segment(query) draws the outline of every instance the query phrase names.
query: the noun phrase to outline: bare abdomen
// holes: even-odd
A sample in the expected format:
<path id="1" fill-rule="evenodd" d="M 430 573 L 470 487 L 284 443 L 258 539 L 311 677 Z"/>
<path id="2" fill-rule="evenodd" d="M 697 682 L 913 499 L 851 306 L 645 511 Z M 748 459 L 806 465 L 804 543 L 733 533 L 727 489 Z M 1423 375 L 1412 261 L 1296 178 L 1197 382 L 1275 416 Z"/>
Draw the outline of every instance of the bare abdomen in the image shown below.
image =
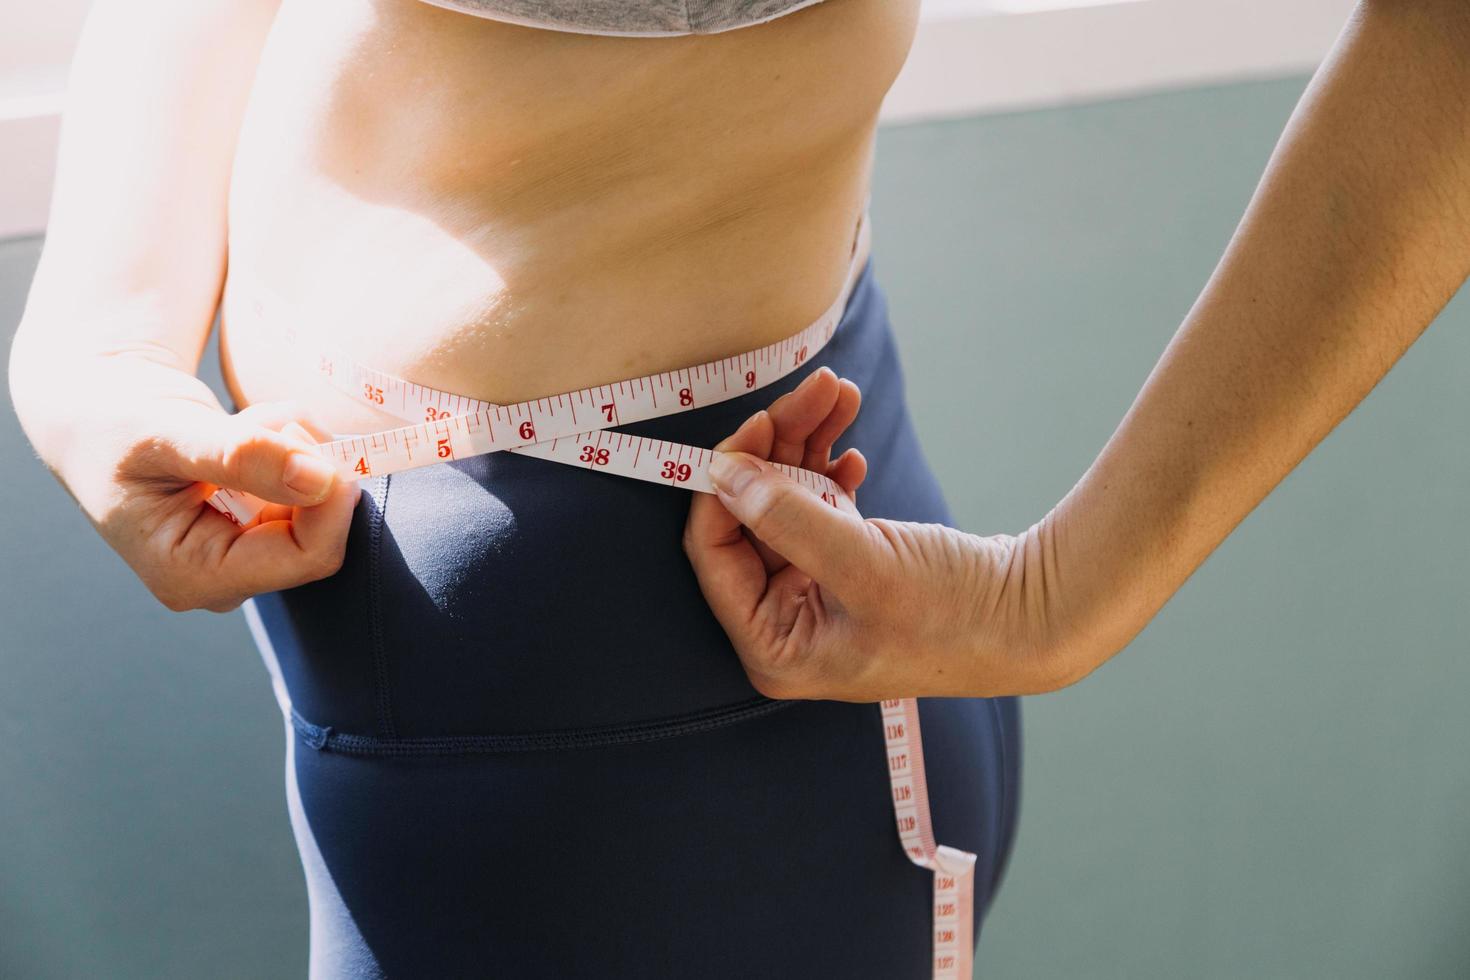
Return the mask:
<path id="1" fill-rule="evenodd" d="M 358 360 L 426 384 L 492 401 L 507 402 L 693 363 L 763 344 L 797 331 L 821 312 L 840 288 L 854 224 L 867 192 L 876 111 L 910 44 L 918 0 L 830 0 L 765 24 L 717 35 L 649 39 L 585 36 L 506 25 L 408 0 L 286 0 L 263 57 L 240 138 L 230 196 L 230 277 L 224 309 L 226 370 L 241 403 L 289 397 L 303 402 L 339 432 L 381 427 L 390 421 L 284 369 L 287 353 L 254 329 L 230 333 L 230 314 L 256 282 L 268 288 L 302 334 L 346 350 Z"/>

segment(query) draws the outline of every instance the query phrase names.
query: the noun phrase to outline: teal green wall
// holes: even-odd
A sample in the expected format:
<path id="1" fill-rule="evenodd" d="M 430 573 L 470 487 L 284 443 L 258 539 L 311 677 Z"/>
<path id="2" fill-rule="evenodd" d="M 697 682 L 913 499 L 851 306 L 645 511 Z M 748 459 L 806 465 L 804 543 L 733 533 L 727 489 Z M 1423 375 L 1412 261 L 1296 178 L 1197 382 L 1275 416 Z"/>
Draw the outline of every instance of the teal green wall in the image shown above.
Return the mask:
<path id="1" fill-rule="evenodd" d="M 1127 651 L 1072 690 L 1028 701 L 1021 834 L 1008 881 L 982 940 L 981 974 L 994 978 L 1470 978 L 1470 308 L 1462 295 L 1363 403 L 1226 542 Z M 1180 93 L 1082 108 L 889 129 L 883 135 L 873 228 L 922 432 L 964 529 L 982 533 L 1021 531 L 1069 490 L 1109 436 L 1211 271 L 1304 84 L 1298 80 Z"/>
<path id="2" fill-rule="evenodd" d="M 1238 531 L 1126 652 L 1073 690 L 1027 701 L 1023 823 L 1011 872 L 982 940 L 981 974 L 990 978 L 1445 978 L 1470 976 L 1470 477 L 1470 312 L 1460 300 L 1362 405 Z M 0 978 L 289 977 L 304 974 L 307 911 L 282 797 L 282 731 L 267 681 L 238 615 L 170 614 L 154 604 L 34 460 L 7 412 L 0 421 L 0 796 Z M 981 533 L 1021 531 L 1065 493 L 1105 441 L 1214 265 L 1303 83 L 1301 79 L 1178 93 L 1086 107 L 888 128 L 881 133 L 874 204 L 875 256 L 901 339 L 916 418 L 963 527 Z M 40 243 L 0 242 L 0 337 L 13 329 Z"/>

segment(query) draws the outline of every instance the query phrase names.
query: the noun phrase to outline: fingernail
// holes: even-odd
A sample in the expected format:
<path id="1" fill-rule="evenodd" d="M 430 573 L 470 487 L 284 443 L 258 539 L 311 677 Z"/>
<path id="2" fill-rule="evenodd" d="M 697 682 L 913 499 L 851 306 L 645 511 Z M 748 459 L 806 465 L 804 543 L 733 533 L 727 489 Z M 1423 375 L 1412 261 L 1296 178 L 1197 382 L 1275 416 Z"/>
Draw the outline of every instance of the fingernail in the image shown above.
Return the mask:
<path id="1" fill-rule="evenodd" d="M 760 472 L 760 468 L 744 455 L 729 453 L 715 452 L 710 464 L 709 473 L 712 483 L 722 492 L 731 496 L 738 496 Z"/>
<path id="2" fill-rule="evenodd" d="M 292 452 L 287 459 L 282 475 L 283 481 L 287 487 L 315 501 L 319 501 L 325 498 L 330 489 L 335 471 L 327 461 L 316 455 L 299 452 Z"/>

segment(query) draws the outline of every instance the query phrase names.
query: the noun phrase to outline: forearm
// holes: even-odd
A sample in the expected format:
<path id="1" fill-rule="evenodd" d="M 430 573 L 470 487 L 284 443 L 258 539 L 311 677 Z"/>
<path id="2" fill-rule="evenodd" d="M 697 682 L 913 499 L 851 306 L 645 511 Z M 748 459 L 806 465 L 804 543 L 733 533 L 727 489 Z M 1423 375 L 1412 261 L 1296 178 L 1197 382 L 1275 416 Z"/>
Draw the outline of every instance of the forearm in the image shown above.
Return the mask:
<path id="1" fill-rule="evenodd" d="M 179 376 L 165 385 L 208 398 L 208 390 L 189 377 L 196 368 L 218 300 L 226 263 L 226 202 L 236 136 L 259 55 L 278 0 L 170 0 L 140 5 L 101 0 L 90 12 L 71 68 L 47 237 L 10 358 L 11 396 L 26 432 L 47 464 L 62 470 L 78 422 L 65 407 L 82 405 L 101 423 L 132 382 L 157 386 L 164 370 Z"/>
<path id="2" fill-rule="evenodd" d="M 1113 436 L 1083 478 L 1034 531 L 1036 556 L 1048 565 L 1044 578 L 1073 628 L 1071 679 L 1083 675 L 1128 642 L 1250 511 L 1358 404 L 1429 324 L 1470 273 L 1470 7 L 1461 0 L 1386 0 L 1362 4 L 1303 98 L 1223 259 Z"/>

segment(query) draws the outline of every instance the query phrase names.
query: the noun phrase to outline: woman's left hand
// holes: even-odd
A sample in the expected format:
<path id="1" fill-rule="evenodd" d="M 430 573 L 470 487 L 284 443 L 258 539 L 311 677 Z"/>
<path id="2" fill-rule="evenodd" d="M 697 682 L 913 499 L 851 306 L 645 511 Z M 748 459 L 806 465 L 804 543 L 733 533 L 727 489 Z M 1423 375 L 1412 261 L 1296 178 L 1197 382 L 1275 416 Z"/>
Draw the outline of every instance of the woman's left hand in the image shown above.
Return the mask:
<path id="1" fill-rule="evenodd" d="M 984 696 L 1053 690 L 1081 677 L 1063 665 L 1077 661 L 1063 654 L 1060 596 L 1044 582 L 1057 576 L 1044 555 L 1045 521 L 1019 536 L 978 537 L 943 526 L 862 518 L 852 506 L 832 507 L 768 464 L 771 460 L 824 473 L 853 495 L 866 475 L 867 463 L 855 449 L 831 461 L 832 444 L 856 418 L 860 397 L 856 386 L 821 368 L 719 445 L 710 473 L 718 493 L 694 495 L 683 543 L 707 602 L 728 635 L 754 686 L 768 697 L 869 701 L 908 696 Z"/>

